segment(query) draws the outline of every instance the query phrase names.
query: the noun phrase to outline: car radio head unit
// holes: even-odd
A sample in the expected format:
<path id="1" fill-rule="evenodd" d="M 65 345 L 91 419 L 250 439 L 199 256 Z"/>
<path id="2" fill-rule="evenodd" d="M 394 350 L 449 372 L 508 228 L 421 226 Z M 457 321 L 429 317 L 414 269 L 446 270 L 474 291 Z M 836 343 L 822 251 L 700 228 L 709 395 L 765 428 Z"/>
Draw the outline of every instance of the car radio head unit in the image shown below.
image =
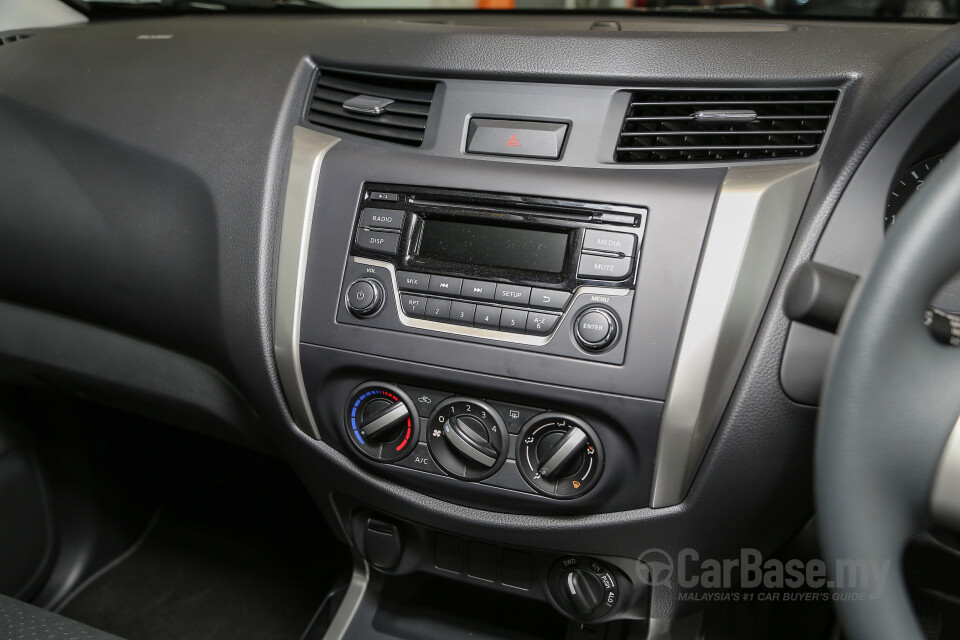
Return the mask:
<path id="1" fill-rule="evenodd" d="M 433 331 L 450 337 L 511 343 L 546 352 L 610 362 L 621 361 L 647 214 L 646 207 L 630 206 L 517 195 L 368 183 L 359 202 L 338 321 L 406 331 Z M 555 339 L 560 331 L 568 332 L 567 339 Z"/>

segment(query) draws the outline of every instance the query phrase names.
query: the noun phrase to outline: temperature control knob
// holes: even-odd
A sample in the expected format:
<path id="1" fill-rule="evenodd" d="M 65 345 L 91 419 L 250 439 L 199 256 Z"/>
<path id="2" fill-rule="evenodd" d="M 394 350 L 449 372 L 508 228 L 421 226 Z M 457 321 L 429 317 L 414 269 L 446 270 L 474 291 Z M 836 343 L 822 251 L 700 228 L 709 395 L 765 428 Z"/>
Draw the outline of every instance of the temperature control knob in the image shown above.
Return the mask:
<path id="1" fill-rule="evenodd" d="M 437 463 L 449 474 L 464 480 L 473 481 L 480 480 L 493 474 L 501 467 L 506 457 L 508 440 L 507 431 L 498 413 L 482 401 L 461 397 L 452 397 L 437 406 L 430 418 L 428 438 L 429 447 Z"/>
<path id="2" fill-rule="evenodd" d="M 565 499 L 575 498 L 587 493 L 598 481 L 603 469 L 603 454 L 596 432 L 585 422 L 568 414 L 556 413 L 544 413 L 536 416 L 526 423 L 518 436 L 517 451 L 518 468 L 527 482 L 539 492 L 553 497 Z"/>
<path id="3" fill-rule="evenodd" d="M 345 423 L 348 438 L 361 453 L 379 462 L 392 462 L 403 458 L 413 450 L 419 438 L 419 419 L 413 402 L 396 386 L 383 383 L 368 383 L 358 387 L 351 392 L 346 408 Z"/>
<path id="4" fill-rule="evenodd" d="M 384 297 L 382 285 L 377 280 L 370 278 L 363 278 L 355 281 L 348 287 L 346 294 L 346 302 L 348 310 L 357 317 L 369 317 L 378 312 L 383 306 Z"/>

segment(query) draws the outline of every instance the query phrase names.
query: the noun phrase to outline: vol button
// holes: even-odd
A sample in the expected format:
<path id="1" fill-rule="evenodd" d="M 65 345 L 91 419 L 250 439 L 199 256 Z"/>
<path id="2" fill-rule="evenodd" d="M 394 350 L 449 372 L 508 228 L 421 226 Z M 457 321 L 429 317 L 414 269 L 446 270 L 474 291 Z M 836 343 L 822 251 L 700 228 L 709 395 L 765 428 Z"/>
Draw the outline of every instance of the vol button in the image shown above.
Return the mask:
<path id="1" fill-rule="evenodd" d="M 353 282 L 348 288 L 346 296 L 347 307 L 356 317 L 367 317 L 379 311 L 383 303 L 382 287 L 376 280 L 365 278 Z"/>

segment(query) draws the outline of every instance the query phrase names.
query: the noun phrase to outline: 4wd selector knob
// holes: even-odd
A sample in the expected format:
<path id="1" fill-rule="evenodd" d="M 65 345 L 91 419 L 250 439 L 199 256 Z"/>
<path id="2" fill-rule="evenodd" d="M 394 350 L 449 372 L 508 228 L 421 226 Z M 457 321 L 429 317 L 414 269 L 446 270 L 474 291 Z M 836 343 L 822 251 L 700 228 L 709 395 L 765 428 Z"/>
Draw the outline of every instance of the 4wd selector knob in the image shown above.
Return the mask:
<path id="1" fill-rule="evenodd" d="M 517 448 L 517 466 L 525 480 L 539 492 L 553 497 L 565 499 L 575 498 L 585 494 L 596 484 L 602 474 L 604 461 L 603 454 L 597 435 L 586 422 L 568 414 L 550 412 L 537 415 L 525 424 L 518 435 Z"/>
<path id="2" fill-rule="evenodd" d="M 620 600 L 622 585 L 612 569 L 599 560 L 585 557 L 566 557 L 557 562 L 549 572 L 548 583 L 554 598 L 562 610 L 573 618 L 581 620 L 596 620 L 612 613 Z"/>
<path id="3" fill-rule="evenodd" d="M 463 480 L 474 481 L 484 479 L 497 471 L 506 460 L 508 438 L 506 429 L 498 413 L 482 401 L 461 397 L 452 397 L 439 404 L 430 417 L 428 438 L 428 445 L 436 461 L 447 473 Z"/>
<path id="4" fill-rule="evenodd" d="M 363 454 L 380 462 L 394 462 L 404 457 L 414 449 L 419 438 L 419 419 L 413 402 L 398 388 L 393 385 L 382 383 L 368 383 L 358 387 L 351 392 L 345 411 L 345 421 L 348 439 Z"/>
<path id="5" fill-rule="evenodd" d="M 382 308 L 384 296 L 382 286 L 377 280 L 370 278 L 363 278 L 355 281 L 348 287 L 346 294 L 346 302 L 348 310 L 357 317 L 368 317 L 375 314 Z"/>

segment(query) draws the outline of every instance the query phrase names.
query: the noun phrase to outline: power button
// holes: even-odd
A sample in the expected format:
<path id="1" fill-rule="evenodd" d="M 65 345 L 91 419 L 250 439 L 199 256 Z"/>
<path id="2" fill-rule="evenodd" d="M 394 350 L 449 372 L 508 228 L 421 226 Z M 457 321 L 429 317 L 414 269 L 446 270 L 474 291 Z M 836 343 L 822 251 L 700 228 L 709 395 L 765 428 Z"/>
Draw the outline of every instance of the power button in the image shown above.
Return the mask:
<path id="1" fill-rule="evenodd" d="M 368 317 L 378 312 L 383 305 L 383 292 L 382 287 L 378 281 L 368 278 L 355 280 L 349 287 L 346 294 L 346 304 L 351 313 L 358 317 Z"/>

